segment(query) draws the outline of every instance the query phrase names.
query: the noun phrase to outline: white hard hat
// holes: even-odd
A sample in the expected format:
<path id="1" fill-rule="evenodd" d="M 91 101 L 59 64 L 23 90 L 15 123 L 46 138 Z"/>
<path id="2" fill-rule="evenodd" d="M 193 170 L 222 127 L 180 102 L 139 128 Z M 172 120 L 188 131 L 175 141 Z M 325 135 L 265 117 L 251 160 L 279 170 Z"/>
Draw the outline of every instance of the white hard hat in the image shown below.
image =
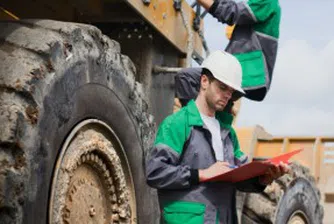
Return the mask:
<path id="1" fill-rule="evenodd" d="M 216 79 L 222 82 L 237 91 L 243 94 L 245 94 L 241 86 L 242 86 L 242 68 L 237 58 L 230 54 L 224 51 L 215 51 L 210 54 L 203 62 L 201 67 L 204 68 L 208 69 Z"/>

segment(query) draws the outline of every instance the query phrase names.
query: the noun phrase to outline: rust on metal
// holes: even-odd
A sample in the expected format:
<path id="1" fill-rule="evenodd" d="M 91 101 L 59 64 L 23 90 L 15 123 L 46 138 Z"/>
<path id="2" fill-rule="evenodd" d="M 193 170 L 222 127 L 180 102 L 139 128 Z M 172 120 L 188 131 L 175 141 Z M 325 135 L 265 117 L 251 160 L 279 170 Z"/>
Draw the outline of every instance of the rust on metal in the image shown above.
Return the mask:
<path id="1" fill-rule="evenodd" d="M 183 22 L 180 12 L 175 10 L 173 5 L 173 1 L 169 0 L 151 0 L 150 4 L 143 4 L 143 2 L 139 0 L 127 0 L 126 2 L 128 3 L 143 17 L 152 25 L 164 36 L 180 51 L 185 54 L 187 53 L 187 42 L 188 34 Z M 182 1 L 182 6 L 186 14 L 187 19 L 189 24 L 192 26 L 195 13 L 191 7 L 184 1 Z M 194 30 L 194 51 L 202 56 L 202 50 L 203 48 L 200 36 Z M 201 22 L 201 28 L 203 28 L 203 22 Z"/>

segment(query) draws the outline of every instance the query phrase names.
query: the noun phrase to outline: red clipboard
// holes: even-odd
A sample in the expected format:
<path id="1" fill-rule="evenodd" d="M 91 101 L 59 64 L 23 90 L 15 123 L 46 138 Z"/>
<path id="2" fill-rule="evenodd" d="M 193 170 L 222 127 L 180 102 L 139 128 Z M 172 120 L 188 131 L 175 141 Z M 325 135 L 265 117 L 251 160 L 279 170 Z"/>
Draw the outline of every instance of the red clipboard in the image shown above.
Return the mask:
<path id="1" fill-rule="evenodd" d="M 205 182 L 212 181 L 219 181 L 230 182 L 234 183 L 242 181 L 259 176 L 264 175 L 269 168 L 273 166 L 277 165 L 281 162 L 286 163 L 288 163 L 290 158 L 296 154 L 300 153 L 303 149 L 298 149 L 300 150 L 295 150 L 291 152 L 280 155 L 264 161 L 254 161 L 250 163 L 241 166 L 221 175 L 216 176 L 212 178 L 205 180 Z"/>

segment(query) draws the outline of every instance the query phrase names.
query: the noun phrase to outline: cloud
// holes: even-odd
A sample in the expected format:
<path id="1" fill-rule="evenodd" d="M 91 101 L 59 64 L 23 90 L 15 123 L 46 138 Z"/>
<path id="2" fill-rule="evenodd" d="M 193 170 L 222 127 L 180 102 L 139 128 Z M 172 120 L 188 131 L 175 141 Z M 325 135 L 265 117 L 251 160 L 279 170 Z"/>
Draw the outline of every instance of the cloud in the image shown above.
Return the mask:
<path id="1" fill-rule="evenodd" d="M 334 135 L 334 60 L 334 41 L 329 42 L 323 49 L 319 49 L 313 48 L 306 40 L 289 40 L 280 45 L 272 85 L 269 93 L 264 101 L 260 103 L 253 102 L 248 100 L 243 100 L 237 124 L 239 126 L 252 126 L 258 124 L 267 129 L 271 134 L 278 135 Z"/>
<path id="2" fill-rule="evenodd" d="M 332 65 L 331 58 L 334 54 L 334 42 L 329 44 L 322 50 L 315 49 L 305 41 L 301 40 L 291 40 L 284 43 L 284 45 L 279 49 L 276 67 L 274 74 L 273 84 L 271 89 L 272 93 L 271 98 L 277 102 L 291 103 L 301 105 L 311 101 L 315 102 L 329 96 L 333 91 L 328 84 L 330 83 L 334 83 L 334 66 Z"/>

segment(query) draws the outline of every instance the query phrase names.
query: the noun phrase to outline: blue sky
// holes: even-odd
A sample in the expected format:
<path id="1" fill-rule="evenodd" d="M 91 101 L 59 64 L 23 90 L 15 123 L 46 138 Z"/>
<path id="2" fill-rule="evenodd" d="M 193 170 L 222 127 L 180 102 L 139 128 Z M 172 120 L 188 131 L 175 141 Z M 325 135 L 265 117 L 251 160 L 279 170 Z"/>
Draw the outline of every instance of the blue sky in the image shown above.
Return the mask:
<path id="1" fill-rule="evenodd" d="M 278 55 L 275 69 L 273 82 L 270 90 L 264 101 L 259 103 L 244 99 L 241 104 L 241 109 L 237 122 L 237 126 L 248 126 L 261 125 L 270 133 L 276 135 L 334 135 L 334 88 L 332 87 L 334 83 L 334 30 L 332 23 L 334 20 L 334 1 L 330 0 L 313 1 L 309 0 L 281 0 L 282 14 Z M 205 20 L 205 34 L 210 50 L 224 49 L 227 43 L 225 36 L 225 26 L 220 23 L 210 15 L 206 15 Z"/>
<path id="2" fill-rule="evenodd" d="M 329 27 L 334 18 L 333 11 L 334 1 L 330 0 L 322 0 L 318 1 L 312 0 L 283 0 L 285 1 L 280 1 L 282 9 L 281 34 L 281 41 L 284 41 L 292 39 L 298 39 L 307 40 L 312 46 L 321 48 L 325 46 L 329 41 L 333 39 L 334 30 Z"/>

